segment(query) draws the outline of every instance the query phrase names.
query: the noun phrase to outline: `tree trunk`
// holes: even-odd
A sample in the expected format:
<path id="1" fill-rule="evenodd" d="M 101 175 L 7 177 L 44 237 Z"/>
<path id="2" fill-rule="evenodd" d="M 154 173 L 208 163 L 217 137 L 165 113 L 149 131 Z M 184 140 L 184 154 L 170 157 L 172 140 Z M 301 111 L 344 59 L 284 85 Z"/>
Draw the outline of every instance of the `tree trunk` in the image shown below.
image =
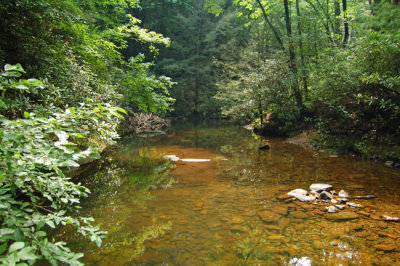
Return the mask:
<path id="1" fill-rule="evenodd" d="M 303 88 L 306 95 L 308 94 L 308 90 L 307 75 L 305 68 L 305 62 L 303 48 L 302 32 L 301 21 L 301 17 L 299 4 L 300 0 L 296 0 L 296 6 L 297 20 L 297 24 L 299 39 L 300 62 L 301 64 L 301 77 L 303 84 Z"/>
<path id="2" fill-rule="evenodd" d="M 293 86 L 295 99 L 297 104 L 301 111 L 302 112 L 303 111 L 303 107 L 302 96 L 300 92 L 299 86 L 297 78 L 298 74 L 295 56 L 294 45 L 292 38 L 291 24 L 290 15 L 289 11 L 288 0 L 284 0 L 285 18 L 285 20 L 287 35 L 289 41 L 288 46 L 290 63 L 289 66 L 291 70 L 292 74 Z"/>
<path id="3" fill-rule="evenodd" d="M 334 6 L 335 22 L 335 27 L 334 31 L 336 35 L 340 36 L 341 31 L 340 30 L 340 21 L 339 17 L 341 12 L 340 5 L 340 0 L 335 0 L 334 2 Z"/>
<path id="4" fill-rule="evenodd" d="M 347 16 L 347 0 L 342 0 L 343 11 L 344 23 L 344 31 L 343 46 L 346 46 L 348 42 L 349 36 L 349 28 Z"/>

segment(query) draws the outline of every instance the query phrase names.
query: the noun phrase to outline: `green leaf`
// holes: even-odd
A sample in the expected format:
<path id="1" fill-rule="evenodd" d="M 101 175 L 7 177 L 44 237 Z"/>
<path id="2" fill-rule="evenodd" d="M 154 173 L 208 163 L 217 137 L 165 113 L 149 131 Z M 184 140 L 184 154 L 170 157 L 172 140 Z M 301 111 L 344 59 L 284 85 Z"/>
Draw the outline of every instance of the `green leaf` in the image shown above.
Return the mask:
<path id="1" fill-rule="evenodd" d="M 20 72 L 25 73 L 25 72 L 21 64 L 12 65 L 8 64 L 6 64 L 4 68 L 6 72 L 7 71 L 16 71 Z"/>
<path id="2" fill-rule="evenodd" d="M 38 258 L 37 254 L 36 256 L 35 253 L 35 249 L 32 247 L 26 247 L 17 253 L 19 259 L 24 260 L 34 260 Z"/>
<path id="3" fill-rule="evenodd" d="M 85 138 L 85 136 L 84 136 L 80 133 L 71 133 L 70 135 L 77 138 Z"/>
<path id="4" fill-rule="evenodd" d="M 0 236 L 5 235 L 13 234 L 15 233 L 15 229 L 7 228 L 3 229 L 0 229 Z"/>
<path id="5" fill-rule="evenodd" d="M 53 221 L 49 220 L 47 220 L 46 223 L 48 226 L 54 229 L 55 227 L 55 225 Z"/>
<path id="6" fill-rule="evenodd" d="M 14 232 L 14 239 L 18 241 L 23 241 L 24 239 L 24 237 L 20 229 L 18 228 L 16 228 Z"/>
<path id="7" fill-rule="evenodd" d="M 25 111 L 24 113 L 24 117 L 27 119 L 29 119 L 30 115 L 29 113 Z"/>
<path id="8" fill-rule="evenodd" d="M 18 250 L 22 249 L 25 245 L 25 243 L 23 242 L 15 242 L 12 244 L 11 245 L 8 252 L 11 253 L 17 250 Z"/>
<path id="9" fill-rule="evenodd" d="M 79 167 L 80 165 L 74 161 L 72 160 L 67 160 L 63 162 L 60 165 L 60 167 Z"/>
<path id="10" fill-rule="evenodd" d="M 0 245 L 0 255 L 4 253 L 4 252 L 7 248 L 7 242 L 6 242 Z"/>

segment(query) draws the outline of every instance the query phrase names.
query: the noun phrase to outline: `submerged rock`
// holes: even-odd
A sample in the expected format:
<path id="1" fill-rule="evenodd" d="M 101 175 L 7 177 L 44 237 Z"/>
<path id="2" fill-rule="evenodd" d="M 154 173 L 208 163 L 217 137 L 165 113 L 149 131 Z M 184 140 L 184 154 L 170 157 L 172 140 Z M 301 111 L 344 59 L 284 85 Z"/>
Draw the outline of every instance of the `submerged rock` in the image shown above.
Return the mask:
<path id="1" fill-rule="evenodd" d="M 292 196 L 301 201 L 312 201 L 316 199 L 316 197 L 314 196 L 310 196 L 308 192 L 306 190 L 302 189 L 296 189 L 289 192 L 288 195 Z"/>
<path id="2" fill-rule="evenodd" d="M 389 252 L 394 250 L 397 248 L 393 245 L 387 244 L 377 244 L 379 245 L 375 245 L 375 248 L 378 250 L 385 251 Z"/>
<path id="3" fill-rule="evenodd" d="M 316 183 L 318 184 L 313 184 L 309 187 L 311 191 L 318 192 L 316 193 L 321 193 L 323 191 L 328 191 L 328 192 L 332 190 L 333 190 L 333 186 L 329 184 L 322 184 Z"/>
<path id="4" fill-rule="evenodd" d="M 326 218 L 331 220 L 340 221 L 350 220 L 357 219 L 359 218 L 358 214 L 357 214 L 353 212 L 347 211 L 342 211 L 344 212 L 333 213 L 329 213 L 325 215 Z"/>
<path id="5" fill-rule="evenodd" d="M 277 196 L 276 198 L 281 201 L 287 200 L 292 198 L 292 196 L 287 193 L 285 193 L 285 194 Z"/>
<path id="6" fill-rule="evenodd" d="M 277 213 L 270 211 L 263 211 L 259 213 L 258 214 L 259 217 L 263 222 L 268 223 L 277 223 L 281 217 L 281 215 Z"/>

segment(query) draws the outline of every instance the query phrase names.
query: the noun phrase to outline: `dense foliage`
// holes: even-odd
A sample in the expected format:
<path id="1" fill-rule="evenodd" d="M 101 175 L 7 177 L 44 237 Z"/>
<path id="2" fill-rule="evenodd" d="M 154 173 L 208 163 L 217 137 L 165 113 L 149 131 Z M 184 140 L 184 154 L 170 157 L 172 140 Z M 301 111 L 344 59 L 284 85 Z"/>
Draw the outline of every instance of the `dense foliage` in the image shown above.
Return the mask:
<path id="1" fill-rule="evenodd" d="M 105 234 L 99 228 L 92 226 L 93 218 L 78 216 L 80 199 L 89 195 L 90 191 L 64 174 L 67 169 L 77 167 L 86 160 L 98 158 L 100 151 L 118 137 L 117 128 L 126 111 L 116 106 L 123 107 L 130 112 L 151 112 L 161 114 L 168 112 L 173 101 L 168 92 L 173 83 L 165 76 L 158 77 L 150 72 L 149 67 L 140 51 L 131 59 L 124 56 L 123 52 L 128 48 L 128 42 L 146 52 L 156 54 L 159 47 L 169 45 L 169 39 L 139 26 L 140 21 L 128 13 L 139 6 L 139 2 L 134 0 L 95 1 L 91 0 L 80 1 L 74 0 L 53 1 L 49 0 L 28 1 L 22 0 L 13 1 L 5 0 L 0 5 L 0 63 L 5 68 L 0 74 L 0 261 L 7 265 L 30 265 L 40 260 L 46 260 L 54 265 L 60 262 L 79 266 L 83 254 L 75 253 L 67 247 L 67 243 L 53 241 L 47 236 L 51 229 L 66 226 L 74 226 L 77 232 L 100 245 Z"/>
<path id="2" fill-rule="evenodd" d="M 251 41 L 239 52 L 246 55 L 234 61 L 222 60 L 218 66 L 220 70 L 217 98 L 223 102 L 222 113 L 232 118 L 244 122 L 253 121 L 263 133 L 285 135 L 293 131 L 312 126 L 320 133 L 320 144 L 331 146 L 341 145 L 348 150 L 371 157 L 372 145 L 399 145 L 400 119 L 400 68 L 399 53 L 400 49 L 399 29 L 400 7 L 397 1 L 371 1 L 367 2 L 353 1 L 315 1 L 233 0 L 207 0 L 206 7 L 217 16 L 230 16 L 232 5 L 240 18 L 245 18 L 242 25 L 249 28 Z M 400 160 L 400 154 L 395 152 L 385 158 Z M 234 69 L 236 76 L 228 74 Z M 236 34 L 231 38 L 239 38 Z"/>

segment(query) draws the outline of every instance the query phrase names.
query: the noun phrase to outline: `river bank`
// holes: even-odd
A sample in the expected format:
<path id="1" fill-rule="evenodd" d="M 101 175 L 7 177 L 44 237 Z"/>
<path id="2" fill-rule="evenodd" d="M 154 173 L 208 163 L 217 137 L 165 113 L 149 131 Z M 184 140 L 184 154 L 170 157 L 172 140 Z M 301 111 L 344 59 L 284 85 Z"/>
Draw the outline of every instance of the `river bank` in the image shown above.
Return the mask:
<path id="1" fill-rule="evenodd" d="M 287 143 L 295 144 L 307 149 L 317 150 L 334 154 L 347 154 L 360 157 L 360 158 L 378 162 L 382 162 L 389 167 L 400 168 L 400 147 L 395 145 L 388 145 L 369 143 L 365 141 L 357 140 L 350 137 L 344 138 L 346 137 L 323 136 L 319 135 L 316 130 L 306 130 L 292 137 L 287 138 Z"/>

